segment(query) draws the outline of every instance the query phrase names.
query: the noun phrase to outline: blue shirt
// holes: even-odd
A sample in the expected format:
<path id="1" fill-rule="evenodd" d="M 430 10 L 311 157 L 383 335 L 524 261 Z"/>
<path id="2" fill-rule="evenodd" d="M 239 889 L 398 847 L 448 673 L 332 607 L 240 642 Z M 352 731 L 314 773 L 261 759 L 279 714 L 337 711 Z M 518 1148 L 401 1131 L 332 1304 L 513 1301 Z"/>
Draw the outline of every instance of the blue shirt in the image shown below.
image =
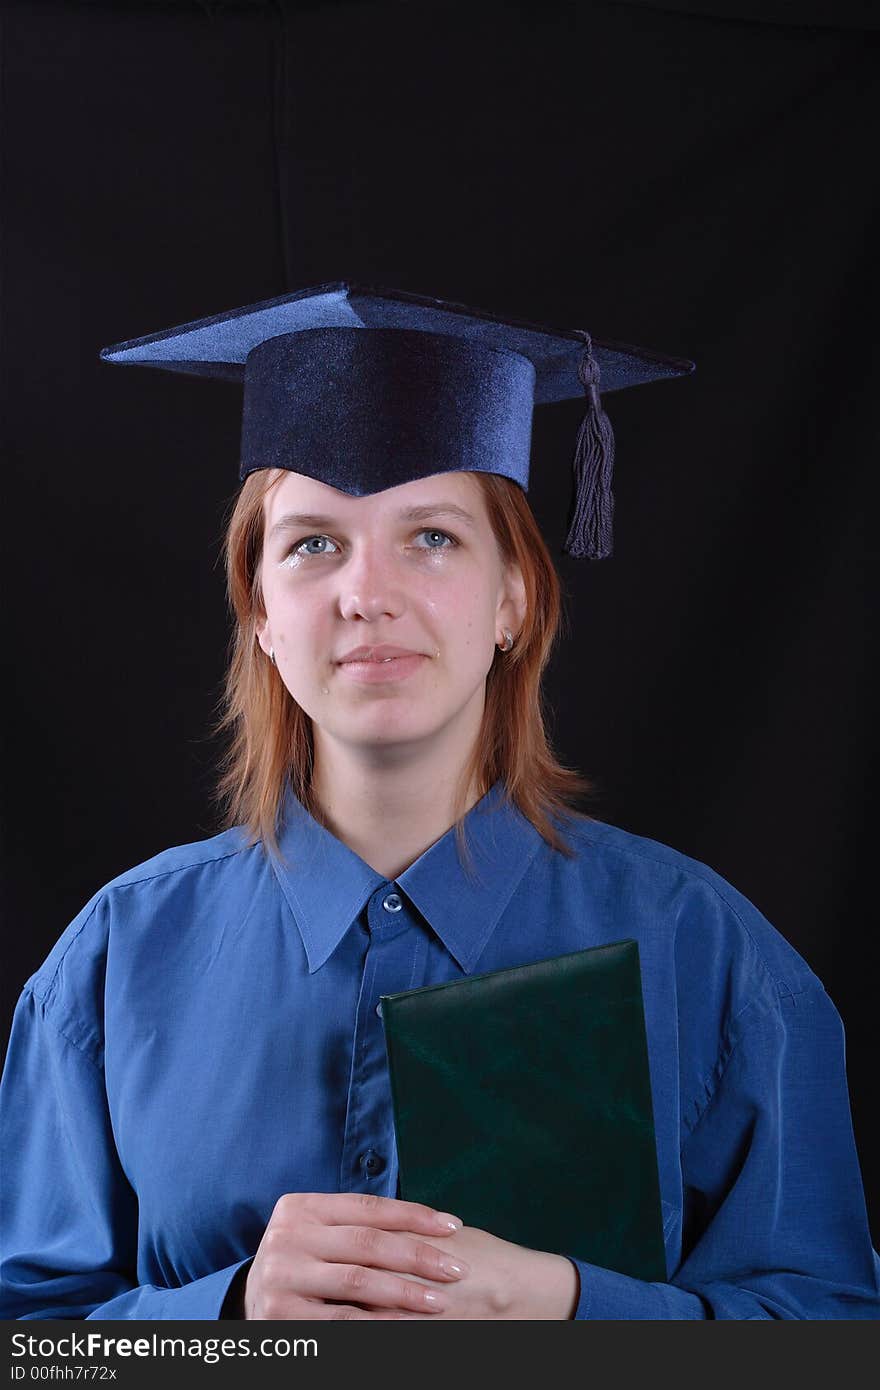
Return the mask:
<path id="1" fill-rule="evenodd" d="M 391 882 L 315 821 L 289 793 L 280 843 L 289 866 L 282 868 L 238 829 L 166 851 L 113 880 L 83 908 L 24 987 L 16 1009 L 0 1093 L 3 1189 L 0 1223 L 0 1315 L 6 1318 L 217 1319 L 234 1275 L 255 1253 L 278 1197 L 288 1191 L 361 1191 L 396 1196 L 398 1170 L 379 996 L 635 937 L 640 947 L 669 1282 L 647 1283 L 575 1260 L 580 1277 L 577 1319 L 876 1318 L 879 1312 L 877 1277 L 850 1117 L 841 1022 L 817 977 L 749 901 L 709 868 L 663 845 L 600 822 L 560 820 L 575 858 L 553 851 L 496 784 L 466 817 L 479 883 L 465 876 L 451 829 Z"/>

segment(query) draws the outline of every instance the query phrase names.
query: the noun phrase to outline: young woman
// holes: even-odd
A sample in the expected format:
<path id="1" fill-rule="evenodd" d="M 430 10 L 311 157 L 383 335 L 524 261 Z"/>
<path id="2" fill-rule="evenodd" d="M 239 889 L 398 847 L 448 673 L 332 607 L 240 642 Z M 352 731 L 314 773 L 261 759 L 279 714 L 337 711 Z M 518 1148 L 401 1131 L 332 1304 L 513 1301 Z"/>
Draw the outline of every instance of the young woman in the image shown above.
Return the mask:
<path id="1" fill-rule="evenodd" d="M 558 635 L 561 607 L 557 573 L 525 498 L 532 402 L 566 393 L 558 384 L 572 361 L 588 400 L 579 453 L 571 553 L 601 553 L 609 511 L 610 438 L 593 383 L 596 360 L 620 385 L 684 369 L 634 350 L 612 349 L 434 302 L 331 285 L 108 349 L 110 358 L 230 374 L 244 364 L 243 482 L 227 530 L 227 566 L 235 624 L 224 724 L 232 739 L 222 782 L 230 824 L 215 838 L 169 849 L 104 886 L 68 927 L 20 995 L 1 1089 L 4 1189 L 0 1235 L 3 1316 L 15 1318 L 502 1319 L 874 1318 L 878 1283 L 850 1120 L 840 1020 L 817 977 L 752 904 L 704 864 L 573 809 L 587 782 L 555 761 L 542 723 L 541 678 Z M 535 1250 L 400 1197 L 380 996 L 567 954 L 629 936 L 639 941 L 668 1279 L 652 1283 L 591 1264 L 568 1250 Z M 554 1173 L 535 1171 L 535 1187 L 552 1189 Z"/>

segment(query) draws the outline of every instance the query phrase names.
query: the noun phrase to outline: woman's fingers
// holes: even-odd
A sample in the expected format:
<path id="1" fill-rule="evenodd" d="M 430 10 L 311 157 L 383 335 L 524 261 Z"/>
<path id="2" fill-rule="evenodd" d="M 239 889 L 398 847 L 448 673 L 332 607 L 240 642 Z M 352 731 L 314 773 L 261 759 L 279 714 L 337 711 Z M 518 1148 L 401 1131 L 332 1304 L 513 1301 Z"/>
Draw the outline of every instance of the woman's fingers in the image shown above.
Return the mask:
<path id="1" fill-rule="evenodd" d="M 302 1265 L 298 1273 L 296 1293 L 308 1297 L 359 1305 L 363 1304 L 431 1314 L 444 1310 L 442 1290 L 381 1270 L 365 1267 L 359 1264 L 330 1263 L 318 1258 Z"/>
<path id="2" fill-rule="evenodd" d="M 289 1215 L 294 1221 L 307 1216 L 326 1225 L 368 1225 L 388 1229 L 410 1230 L 433 1235 L 449 1233 L 462 1227 L 461 1219 L 449 1213 L 438 1212 L 428 1205 L 366 1193 L 288 1193 L 280 1197 L 273 1212 L 273 1220 L 284 1221 Z"/>
<path id="3" fill-rule="evenodd" d="M 407 1311 L 380 1305 L 354 1304 L 343 1301 L 315 1299 L 292 1295 L 280 1296 L 276 1294 L 267 1299 L 257 1316 L 261 1320 L 285 1320 L 300 1321 L 323 1320 L 410 1320 L 428 1318 L 430 1314 Z"/>
<path id="4" fill-rule="evenodd" d="M 303 1311 L 286 1314 L 288 1320 L 407 1320 L 420 1318 L 424 1315 L 383 1307 L 373 1309 L 352 1305 L 329 1302 L 310 1302 L 303 1305 Z"/>
<path id="5" fill-rule="evenodd" d="M 364 1309 L 365 1304 L 388 1310 L 390 1315 L 429 1316 L 444 1309 L 441 1286 L 425 1287 L 432 1280 L 458 1279 L 459 1272 L 442 1268 L 442 1237 L 460 1229 L 460 1219 L 421 1204 L 363 1193 L 287 1193 L 278 1198 L 245 1282 L 243 1294 L 244 1317 L 256 1319 L 287 1319 L 299 1317 L 370 1318 L 379 1314 Z M 438 1248 L 419 1238 L 428 1234 L 439 1241 Z M 388 1271 L 387 1263 L 399 1268 Z"/>
<path id="6" fill-rule="evenodd" d="M 469 1272 L 465 1262 L 411 1233 L 397 1234 L 376 1227 L 335 1225 L 313 1232 L 311 1247 L 316 1257 L 329 1262 L 348 1263 L 421 1276 L 426 1279 L 447 1282 L 456 1280 Z"/>

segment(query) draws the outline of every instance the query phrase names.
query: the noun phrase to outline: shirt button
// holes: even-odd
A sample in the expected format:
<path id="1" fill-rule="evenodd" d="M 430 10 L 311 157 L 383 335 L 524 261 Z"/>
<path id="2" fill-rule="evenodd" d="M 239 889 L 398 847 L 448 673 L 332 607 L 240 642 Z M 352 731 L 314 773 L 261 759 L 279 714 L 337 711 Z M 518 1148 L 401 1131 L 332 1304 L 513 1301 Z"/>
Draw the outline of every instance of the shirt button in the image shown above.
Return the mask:
<path id="1" fill-rule="evenodd" d="M 397 893 L 390 893 L 383 899 L 383 906 L 387 912 L 397 912 L 401 910 L 403 905 L 401 898 Z"/>
<path id="2" fill-rule="evenodd" d="M 378 1176 L 385 1169 L 385 1161 L 382 1156 L 373 1149 L 370 1149 L 360 1156 L 360 1165 L 363 1172 L 369 1179 Z"/>

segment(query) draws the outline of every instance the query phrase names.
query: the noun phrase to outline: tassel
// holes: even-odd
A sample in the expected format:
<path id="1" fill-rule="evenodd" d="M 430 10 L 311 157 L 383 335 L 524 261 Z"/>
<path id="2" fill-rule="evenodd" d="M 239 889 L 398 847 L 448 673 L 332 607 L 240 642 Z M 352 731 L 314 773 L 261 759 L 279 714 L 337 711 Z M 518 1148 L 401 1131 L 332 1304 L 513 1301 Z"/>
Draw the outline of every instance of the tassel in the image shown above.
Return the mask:
<path id="1" fill-rule="evenodd" d="M 587 397 L 587 408 L 578 433 L 573 467 L 574 494 L 568 535 L 563 550 L 575 558 L 606 559 L 612 552 L 612 523 L 614 503 L 611 487 L 614 461 L 614 436 L 610 420 L 602 407 L 599 393 L 600 369 L 592 354 L 590 334 L 583 332 L 585 347 L 579 366 L 579 377 Z"/>

